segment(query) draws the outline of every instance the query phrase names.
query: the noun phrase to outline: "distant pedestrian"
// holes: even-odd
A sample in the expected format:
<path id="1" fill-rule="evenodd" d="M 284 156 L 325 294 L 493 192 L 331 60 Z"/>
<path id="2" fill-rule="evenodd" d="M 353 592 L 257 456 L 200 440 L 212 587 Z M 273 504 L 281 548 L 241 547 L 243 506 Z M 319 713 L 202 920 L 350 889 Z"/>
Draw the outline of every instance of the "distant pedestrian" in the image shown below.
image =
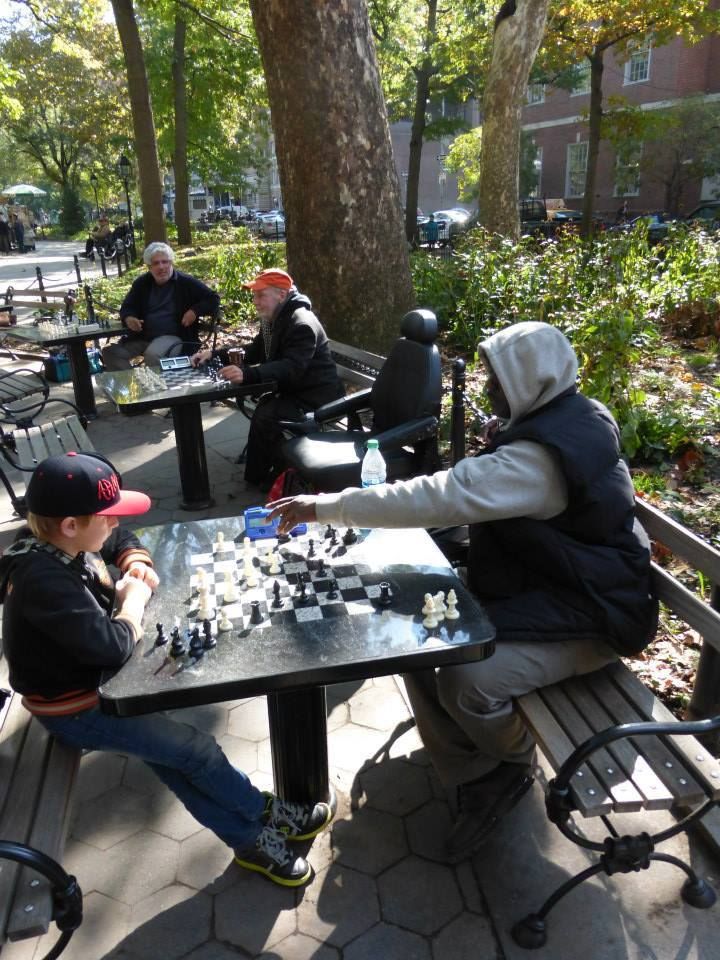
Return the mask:
<path id="1" fill-rule="evenodd" d="M 18 214 L 13 214 L 13 223 L 15 236 L 15 240 L 18 252 L 22 254 L 25 252 L 25 241 L 24 243 L 25 235 L 24 225 Z"/>
<path id="2" fill-rule="evenodd" d="M 11 250 L 10 241 L 10 228 L 6 218 L 2 215 L 0 215 L 0 254 L 9 254 Z"/>
<path id="3" fill-rule="evenodd" d="M 439 224 L 435 221 L 434 214 L 430 214 L 428 222 L 424 226 L 427 243 L 429 249 L 434 249 L 438 241 L 439 233 Z"/>
<path id="4" fill-rule="evenodd" d="M 628 203 L 626 199 L 618 210 L 616 216 L 616 223 L 621 224 L 627 222 L 628 218 Z"/>

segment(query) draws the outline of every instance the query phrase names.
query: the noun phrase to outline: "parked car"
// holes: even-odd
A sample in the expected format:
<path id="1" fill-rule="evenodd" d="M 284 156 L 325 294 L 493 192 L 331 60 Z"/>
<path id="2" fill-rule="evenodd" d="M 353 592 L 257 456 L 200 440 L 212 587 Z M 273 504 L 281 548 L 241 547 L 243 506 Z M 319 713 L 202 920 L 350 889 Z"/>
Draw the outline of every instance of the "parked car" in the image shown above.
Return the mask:
<path id="1" fill-rule="evenodd" d="M 624 223 L 614 225 L 609 228 L 609 232 L 630 232 L 641 224 L 645 224 L 647 228 L 647 235 L 649 243 L 657 243 L 664 239 L 667 235 L 670 224 L 678 222 L 668 217 L 665 213 L 660 211 L 654 212 L 637 216 Z"/>
<path id="2" fill-rule="evenodd" d="M 449 242 L 467 230 L 469 225 L 470 217 L 469 213 L 452 208 L 433 212 L 433 217 L 439 228 L 439 243 Z"/>
<path id="3" fill-rule="evenodd" d="M 694 209 L 687 217 L 687 222 L 703 222 L 710 229 L 716 229 L 720 228 L 720 200 L 715 201 L 706 201 Z"/>
<path id="4" fill-rule="evenodd" d="M 261 214 L 256 221 L 256 227 L 258 231 L 262 236 L 275 237 L 285 236 L 285 218 L 283 214 L 277 211 Z"/>

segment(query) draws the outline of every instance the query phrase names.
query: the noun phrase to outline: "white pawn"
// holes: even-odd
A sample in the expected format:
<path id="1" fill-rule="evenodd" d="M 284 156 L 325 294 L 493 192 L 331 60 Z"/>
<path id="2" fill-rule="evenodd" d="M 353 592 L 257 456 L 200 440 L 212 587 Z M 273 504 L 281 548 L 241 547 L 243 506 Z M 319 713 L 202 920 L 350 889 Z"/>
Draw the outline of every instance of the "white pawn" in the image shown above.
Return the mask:
<path id="1" fill-rule="evenodd" d="M 256 569 L 250 560 L 246 558 L 245 567 L 245 573 L 246 583 L 248 587 L 256 587 L 258 583 Z"/>
<path id="2" fill-rule="evenodd" d="M 423 625 L 430 630 L 438 626 L 438 621 L 435 615 L 435 607 L 432 595 L 428 594 L 426 596 L 426 602 L 423 611 L 427 610 L 427 614 L 423 621 Z"/>
<path id="3" fill-rule="evenodd" d="M 222 611 L 220 620 L 218 624 L 218 632 L 227 632 L 232 630 L 233 626 L 226 613 Z"/>
<path id="4" fill-rule="evenodd" d="M 271 563 L 268 571 L 270 575 L 275 575 L 281 573 L 281 568 L 279 560 L 279 556 L 277 552 L 273 551 L 271 559 Z"/>
<path id="5" fill-rule="evenodd" d="M 447 608 L 444 602 L 445 598 L 444 591 L 440 591 L 434 596 L 435 612 L 438 621 L 442 621 L 445 617 Z"/>
<path id="6" fill-rule="evenodd" d="M 217 546 L 216 553 L 222 553 L 227 549 L 227 545 L 225 541 L 225 534 L 220 530 L 217 534 L 217 541 L 216 548 Z"/>
<path id="7" fill-rule="evenodd" d="M 208 581 L 207 573 L 204 568 L 199 568 L 196 575 L 196 588 L 199 594 L 202 589 L 207 590 L 207 579 Z"/>
<path id="8" fill-rule="evenodd" d="M 231 571 L 226 571 L 224 575 L 224 602 L 227 604 L 235 602 L 238 598 L 238 594 L 236 586 L 233 580 Z"/>
<path id="9" fill-rule="evenodd" d="M 451 620 L 458 619 L 460 615 L 456 609 L 457 601 L 457 597 L 453 588 L 448 592 L 447 599 L 447 608 L 445 614 L 446 619 Z"/>
<path id="10" fill-rule="evenodd" d="M 208 590 L 206 586 L 198 590 L 199 598 L 199 602 L 197 616 L 199 620 L 211 619 L 213 615 L 212 609 L 209 607 L 208 596 Z"/>

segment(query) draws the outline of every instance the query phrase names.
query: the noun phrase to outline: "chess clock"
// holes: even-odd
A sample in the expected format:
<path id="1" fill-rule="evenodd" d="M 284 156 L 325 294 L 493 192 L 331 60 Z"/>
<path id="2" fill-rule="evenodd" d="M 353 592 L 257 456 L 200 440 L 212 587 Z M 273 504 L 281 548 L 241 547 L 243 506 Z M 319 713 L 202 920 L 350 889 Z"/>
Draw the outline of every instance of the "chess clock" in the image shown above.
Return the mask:
<path id="1" fill-rule="evenodd" d="M 267 520 L 270 511 L 262 507 L 249 507 L 243 512 L 246 536 L 251 540 L 274 538 L 278 537 L 279 518 L 272 521 Z M 307 525 L 303 523 L 295 526 L 291 531 L 291 536 L 299 536 L 307 532 Z"/>
<path id="2" fill-rule="evenodd" d="M 174 356 L 172 357 L 161 357 L 159 360 L 161 371 L 168 371 L 192 368 L 190 357 L 186 356 Z"/>

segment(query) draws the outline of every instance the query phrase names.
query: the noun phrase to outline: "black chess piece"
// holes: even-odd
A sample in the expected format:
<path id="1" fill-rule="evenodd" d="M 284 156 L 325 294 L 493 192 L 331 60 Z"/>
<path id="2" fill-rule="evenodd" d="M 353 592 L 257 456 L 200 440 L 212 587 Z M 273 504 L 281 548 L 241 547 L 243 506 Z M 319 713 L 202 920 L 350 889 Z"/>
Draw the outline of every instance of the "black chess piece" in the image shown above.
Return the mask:
<path id="1" fill-rule="evenodd" d="M 156 641 L 156 645 L 160 646 L 166 644 L 168 640 L 164 630 L 164 625 L 159 622 L 156 624 L 157 634 Z"/>
<path id="2" fill-rule="evenodd" d="M 353 528 L 348 528 L 342 538 L 343 543 L 348 546 L 357 542 L 357 534 Z"/>
<path id="3" fill-rule="evenodd" d="M 315 557 L 315 545 L 314 541 L 311 537 L 309 540 L 309 548 L 307 556 L 309 558 Z"/>
<path id="4" fill-rule="evenodd" d="M 390 584 L 387 582 L 382 582 L 379 584 L 380 590 L 380 595 L 378 599 L 378 605 L 382 607 L 389 607 L 392 603 L 392 598 L 390 592 Z"/>
<path id="5" fill-rule="evenodd" d="M 320 558 L 318 565 L 317 572 L 319 577 L 325 576 L 326 570 L 325 562 L 324 558 Z"/>
<path id="6" fill-rule="evenodd" d="M 250 624 L 259 624 L 263 622 L 262 612 L 260 608 L 260 601 L 254 599 L 251 603 L 251 607 Z"/>
<path id="7" fill-rule="evenodd" d="M 179 657 L 185 652 L 185 644 L 180 635 L 178 627 L 174 627 L 171 636 L 172 636 L 170 652 L 173 657 Z"/>
<path id="8" fill-rule="evenodd" d="M 305 604 L 308 600 L 307 589 L 307 585 L 305 580 L 301 577 L 299 581 L 299 591 L 298 600 L 300 604 Z"/>
<path id="9" fill-rule="evenodd" d="M 189 651 L 190 655 L 194 655 L 197 650 L 201 648 L 203 642 L 200 636 L 200 630 L 196 625 L 190 633 L 189 644 Z"/>
<path id="10" fill-rule="evenodd" d="M 272 588 L 274 597 L 272 605 L 275 609 L 281 607 L 282 603 L 280 598 L 280 594 L 281 590 L 279 582 L 275 580 Z"/>
<path id="11" fill-rule="evenodd" d="M 330 542 L 331 546 L 336 546 L 339 542 L 337 533 L 337 529 L 332 528 L 332 532 Z"/>
<path id="12" fill-rule="evenodd" d="M 202 625 L 204 637 L 203 644 L 204 649 L 211 649 L 216 646 L 217 642 L 216 638 L 212 633 L 212 627 L 209 620 L 205 619 Z"/>
<path id="13" fill-rule="evenodd" d="M 332 528 L 331 524 L 327 524 L 326 528 L 324 532 L 324 539 L 329 539 L 332 535 Z"/>
<path id="14" fill-rule="evenodd" d="M 336 579 L 332 579 L 330 582 L 328 591 L 327 596 L 328 599 L 333 599 L 337 598 L 338 594 L 338 584 Z"/>
<path id="15" fill-rule="evenodd" d="M 278 544 L 287 544 L 291 539 L 290 534 L 286 533 L 279 533 L 277 537 Z"/>

